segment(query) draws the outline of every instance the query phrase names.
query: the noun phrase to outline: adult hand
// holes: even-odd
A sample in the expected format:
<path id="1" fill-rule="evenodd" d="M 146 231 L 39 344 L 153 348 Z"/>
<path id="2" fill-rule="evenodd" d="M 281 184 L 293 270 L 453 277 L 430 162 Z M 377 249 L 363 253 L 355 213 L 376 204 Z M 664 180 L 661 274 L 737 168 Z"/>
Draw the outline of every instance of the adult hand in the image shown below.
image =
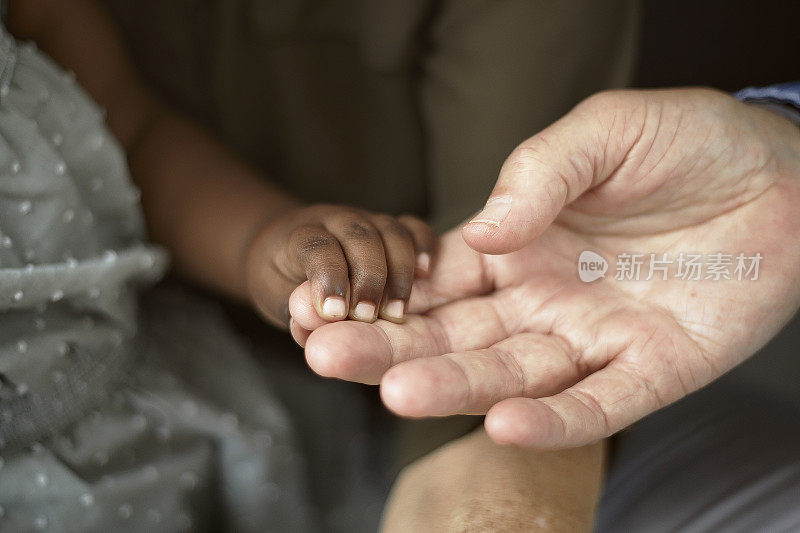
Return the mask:
<path id="1" fill-rule="evenodd" d="M 405 324 L 341 322 L 321 327 L 306 319 L 307 285 L 293 294 L 294 336 L 306 344 L 307 361 L 319 374 L 380 385 L 384 404 L 405 417 L 487 412 L 486 431 L 496 442 L 550 448 L 582 445 L 611 434 L 712 381 L 762 347 L 798 309 L 800 293 L 800 130 L 783 118 L 712 90 L 611 91 L 589 98 L 556 123 L 520 145 L 508 158 L 485 210 L 460 231 L 445 236 L 433 275 L 414 287 L 410 311 L 415 312 Z M 682 252 L 762 255 L 758 280 L 676 280 L 674 263 L 666 280 L 656 279 L 638 281 L 616 280 L 613 273 L 593 283 L 582 283 L 577 274 L 577 256 L 590 249 L 609 259 L 623 252 L 677 256 Z"/>

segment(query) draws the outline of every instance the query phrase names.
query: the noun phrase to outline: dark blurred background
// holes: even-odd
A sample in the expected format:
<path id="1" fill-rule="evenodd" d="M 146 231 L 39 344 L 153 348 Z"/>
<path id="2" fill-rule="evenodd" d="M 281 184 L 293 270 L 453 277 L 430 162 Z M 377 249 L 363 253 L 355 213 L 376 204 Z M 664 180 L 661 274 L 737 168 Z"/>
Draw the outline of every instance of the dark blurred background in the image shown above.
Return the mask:
<path id="1" fill-rule="evenodd" d="M 800 79 L 800 1 L 790 0 L 756 2 L 741 0 L 649 0 L 642 3 L 643 20 L 641 53 L 634 83 L 641 87 L 692 85 L 707 85 L 730 91 L 750 85 L 761 85 Z"/>

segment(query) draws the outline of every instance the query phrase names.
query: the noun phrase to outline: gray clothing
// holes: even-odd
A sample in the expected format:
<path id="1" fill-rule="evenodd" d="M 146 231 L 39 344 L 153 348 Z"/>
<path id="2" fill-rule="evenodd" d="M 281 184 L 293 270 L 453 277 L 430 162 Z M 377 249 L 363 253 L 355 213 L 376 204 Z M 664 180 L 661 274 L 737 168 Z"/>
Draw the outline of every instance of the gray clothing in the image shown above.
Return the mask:
<path id="1" fill-rule="evenodd" d="M 13 39 L 0 32 L 0 156 L 3 162 L 0 195 L 0 312 L 4 348 L 0 366 L 3 378 L 3 423 L 0 427 L 0 449 L 7 452 L 41 437 L 43 428 L 62 429 L 96 401 L 130 356 L 128 340 L 135 331 L 135 287 L 156 281 L 165 268 L 165 253 L 142 244 L 143 220 L 138 207 L 138 196 L 127 175 L 124 154 L 105 129 L 100 112 L 66 74 L 60 72 L 29 45 L 17 50 Z"/>
<path id="2" fill-rule="evenodd" d="M 105 126 L 102 114 L 76 82 L 32 46 L 19 46 L 0 28 L 0 532 L 51 531 L 282 531 L 315 529 L 303 484 L 303 469 L 287 415 L 248 350 L 226 326 L 221 311 L 199 298 L 162 290 L 151 294 L 140 311 L 137 304 L 142 289 L 159 279 L 166 266 L 165 252 L 146 244 L 138 193 L 130 181 L 124 154 Z"/>

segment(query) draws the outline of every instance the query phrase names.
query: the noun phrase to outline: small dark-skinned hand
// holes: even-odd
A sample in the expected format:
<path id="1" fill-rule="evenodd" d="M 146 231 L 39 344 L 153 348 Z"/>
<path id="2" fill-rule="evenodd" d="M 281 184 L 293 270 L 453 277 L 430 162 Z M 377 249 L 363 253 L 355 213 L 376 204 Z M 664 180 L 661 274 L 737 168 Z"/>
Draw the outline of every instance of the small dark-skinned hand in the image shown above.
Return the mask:
<path id="1" fill-rule="evenodd" d="M 437 242 L 436 234 L 427 224 L 414 217 L 405 215 L 396 217 L 344 206 L 319 204 L 292 210 L 265 225 L 249 245 L 245 263 L 245 277 L 248 291 L 255 306 L 270 322 L 281 327 L 289 326 L 296 335 L 303 336 L 303 328 L 289 319 L 289 297 L 301 283 L 309 282 L 311 296 L 310 303 L 316 311 L 313 324 L 306 324 L 310 330 L 320 324 L 349 318 L 371 323 L 379 317 L 394 322 L 403 322 L 415 274 L 423 277 L 430 269 Z"/>

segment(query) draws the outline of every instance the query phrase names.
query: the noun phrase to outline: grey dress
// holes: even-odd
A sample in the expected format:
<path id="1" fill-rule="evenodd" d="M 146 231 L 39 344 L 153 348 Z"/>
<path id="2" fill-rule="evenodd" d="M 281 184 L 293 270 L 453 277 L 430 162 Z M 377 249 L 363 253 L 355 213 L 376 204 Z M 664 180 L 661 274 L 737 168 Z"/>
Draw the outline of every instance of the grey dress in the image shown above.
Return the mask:
<path id="1" fill-rule="evenodd" d="M 146 244 L 138 192 L 131 183 L 123 153 L 105 126 L 102 113 L 70 77 L 31 45 L 18 46 L 0 25 L 0 532 L 49 531 L 290 531 L 314 529 L 302 484 L 302 468 L 286 412 L 271 393 L 248 351 L 226 327 L 219 311 L 211 304 L 175 291 L 157 291 L 140 307 L 139 294 L 163 274 L 167 261 L 164 251 Z"/>

